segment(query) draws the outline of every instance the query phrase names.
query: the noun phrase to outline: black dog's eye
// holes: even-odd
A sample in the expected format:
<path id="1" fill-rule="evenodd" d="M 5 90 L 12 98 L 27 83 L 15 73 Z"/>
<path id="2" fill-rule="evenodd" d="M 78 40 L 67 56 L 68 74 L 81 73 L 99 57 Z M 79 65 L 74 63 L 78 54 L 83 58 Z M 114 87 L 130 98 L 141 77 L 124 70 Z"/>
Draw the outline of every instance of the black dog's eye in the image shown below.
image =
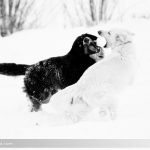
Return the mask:
<path id="1" fill-rule="evenodd" d="M 111 32 L 108 32 L 109 35 L 111 35 Z"/>
<path id="2" fill-rule="evenodd" d="M 90 38 L 86 37 L 85 37 L 83 41 L 85 43 L 89 43 L 90 42 Z"/>

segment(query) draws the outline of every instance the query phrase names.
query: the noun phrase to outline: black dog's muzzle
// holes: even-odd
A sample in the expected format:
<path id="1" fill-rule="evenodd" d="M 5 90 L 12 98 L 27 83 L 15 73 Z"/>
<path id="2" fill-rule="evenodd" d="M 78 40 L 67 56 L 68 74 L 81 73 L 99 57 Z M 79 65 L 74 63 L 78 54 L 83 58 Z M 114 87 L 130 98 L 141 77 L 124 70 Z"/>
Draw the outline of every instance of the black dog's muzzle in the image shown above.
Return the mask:
<path id="1" fill-rule="evenodd" d="M 88 50 L 87 48 L 88 54 L 92 55 L 90 54 L 100 53 L 102 50 L 102 48 L 98 46 L 93 45 L 89 45 Z"/>
<path id="2" fill-rule="evenodd" d="M 83 45 L 84 45 L 87 51 L 87 54 L 91 55 L 92 54 L 99 53 L 103 50 L 102 49 L 99 45 L 98 47 L 95 39 L 94 41 L 89 38 L 90 37 L 85 37 L 83 41 Z"/>

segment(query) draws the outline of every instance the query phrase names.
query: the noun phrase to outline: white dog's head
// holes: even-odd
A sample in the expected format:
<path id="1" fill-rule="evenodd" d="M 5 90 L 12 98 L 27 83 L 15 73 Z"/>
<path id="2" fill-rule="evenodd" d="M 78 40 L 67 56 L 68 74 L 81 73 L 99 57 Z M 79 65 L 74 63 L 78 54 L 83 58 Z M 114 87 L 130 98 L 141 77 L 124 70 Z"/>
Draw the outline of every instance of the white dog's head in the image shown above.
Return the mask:
<path id="1" fill-rule="evenodd" d="M 126 44 L 127 43 L 132 42 L 132 36 L 133 34 L 126 30 L 115 29 L 111 29 L 113 30 L 107 31 L 102 30 L 98 31 L 98 34 L 106 39 L 107 42 L 106 43 L 105 48 L 110 48 L 108 47 L 114 48 L 120 45 Z"/>

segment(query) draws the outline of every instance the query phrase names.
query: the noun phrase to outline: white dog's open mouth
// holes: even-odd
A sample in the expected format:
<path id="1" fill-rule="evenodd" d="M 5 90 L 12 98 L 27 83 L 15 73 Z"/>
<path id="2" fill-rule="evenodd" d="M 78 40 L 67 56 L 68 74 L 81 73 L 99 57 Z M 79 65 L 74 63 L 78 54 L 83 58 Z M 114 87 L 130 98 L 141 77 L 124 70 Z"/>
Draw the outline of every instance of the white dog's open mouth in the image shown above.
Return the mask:
<path id="1" fill-rule="evenodd" d="M 106 44 L 105 43 L 104 48 L 108 48 L 109 46 L 107 45 L 109 45 L 107 41 Z"/>
<path id="2" fill-rule="evenodd" d="M 100 47 L 104 47 L 106 45 L 106 41 L 107 42 L 105 37 L 101 36 L 100 35 L 97 39 L 97 41 L 96 41 L 98 46 Z"/>
<path id="3" fill-rule="evenodd" d="M 105 48 L 109 48 L 109 42 L 107 38 L 103 35 L 101 35 L 101 39 L 102 37 L 105 41 L 105 44 L 103 44 L 104 49 Z"/>
<path id="4" fill-rule="evenodd" d="M 105 36 L 104 37 L 103 31 L 99 30 L 101 31 L 98 31 L 98 33 L 100 36 L 100 41 L 102 42 L 103 40 L 103 47 L 105 48 L 109 48 L 109 42 Z"/>
<path id="5" fill-rule="evenodd" d="M 110 44 L 111 46 L 109 39 L 107 39 L 104 35 L 103 38 L 105 38 L 106 43 L 105 44 L 103 47 L 106 48 L 110 48 Z"/>

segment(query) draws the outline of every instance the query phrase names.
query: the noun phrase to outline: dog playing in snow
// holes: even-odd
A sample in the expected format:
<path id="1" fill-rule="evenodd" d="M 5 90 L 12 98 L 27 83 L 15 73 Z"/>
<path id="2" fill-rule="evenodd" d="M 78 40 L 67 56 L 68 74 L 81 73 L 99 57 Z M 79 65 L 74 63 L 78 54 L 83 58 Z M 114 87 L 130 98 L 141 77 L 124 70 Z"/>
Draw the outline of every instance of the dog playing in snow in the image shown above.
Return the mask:
<path id="1" fill-rule="evenodd" d="M 42 103 L 47 103 L 52 95 L 56 93 L 59 89 L 62 89 L 77 82 L 85 70 L 99 60 L 101 60 L 104 56 L 103 50 L 99 45 L 98 47 L 97 41 L 98 37 L 90 34 L 84 34 L 80 36 L 74 41 L 74 42 L 72 47 L 69 53 L 64 56 L 59 57 L 55 57 L 44 60 L 32 65 L 21 64 L 9 63 L 1 63 L 0 66 L 0 74 L 12 76 L 25 75 L 24 80 L 24 90 L 27 95 L 30 99 L 32 104 L 32 110 L 30 111 L 37 111 L 39 110 Z"/>
<path id="2" fill-rule="evenodd" d="M 116 29 L 108 31 L 98 31 L 99 35 L 106 39 L 106 43 L 105 48 L 111 48 L 112 52 L 108 57 L 96 63 L 87 69 L 77 83 L 73 85 L 68 87 L 54 95 L 51 100 L 51 103 L 42 109 L 46 111 L 50 111 L 49 110 L 50 105 L 55 108 L 58 113 L 63 114 L 74 122 L 78 121 L 81 119 L 94 109 L 98 107 L 100 114 L 104 110 L 109 114 L 110 118 L 114 118 L 116 113 L 115 114 L 116 108 L 116 96 L 125 88 L 131 83 L 133 78 L 134 78 L 136 59 L 135 57 L 134 46 L 132 39 L 132 34 L 126 30 Z"/>

